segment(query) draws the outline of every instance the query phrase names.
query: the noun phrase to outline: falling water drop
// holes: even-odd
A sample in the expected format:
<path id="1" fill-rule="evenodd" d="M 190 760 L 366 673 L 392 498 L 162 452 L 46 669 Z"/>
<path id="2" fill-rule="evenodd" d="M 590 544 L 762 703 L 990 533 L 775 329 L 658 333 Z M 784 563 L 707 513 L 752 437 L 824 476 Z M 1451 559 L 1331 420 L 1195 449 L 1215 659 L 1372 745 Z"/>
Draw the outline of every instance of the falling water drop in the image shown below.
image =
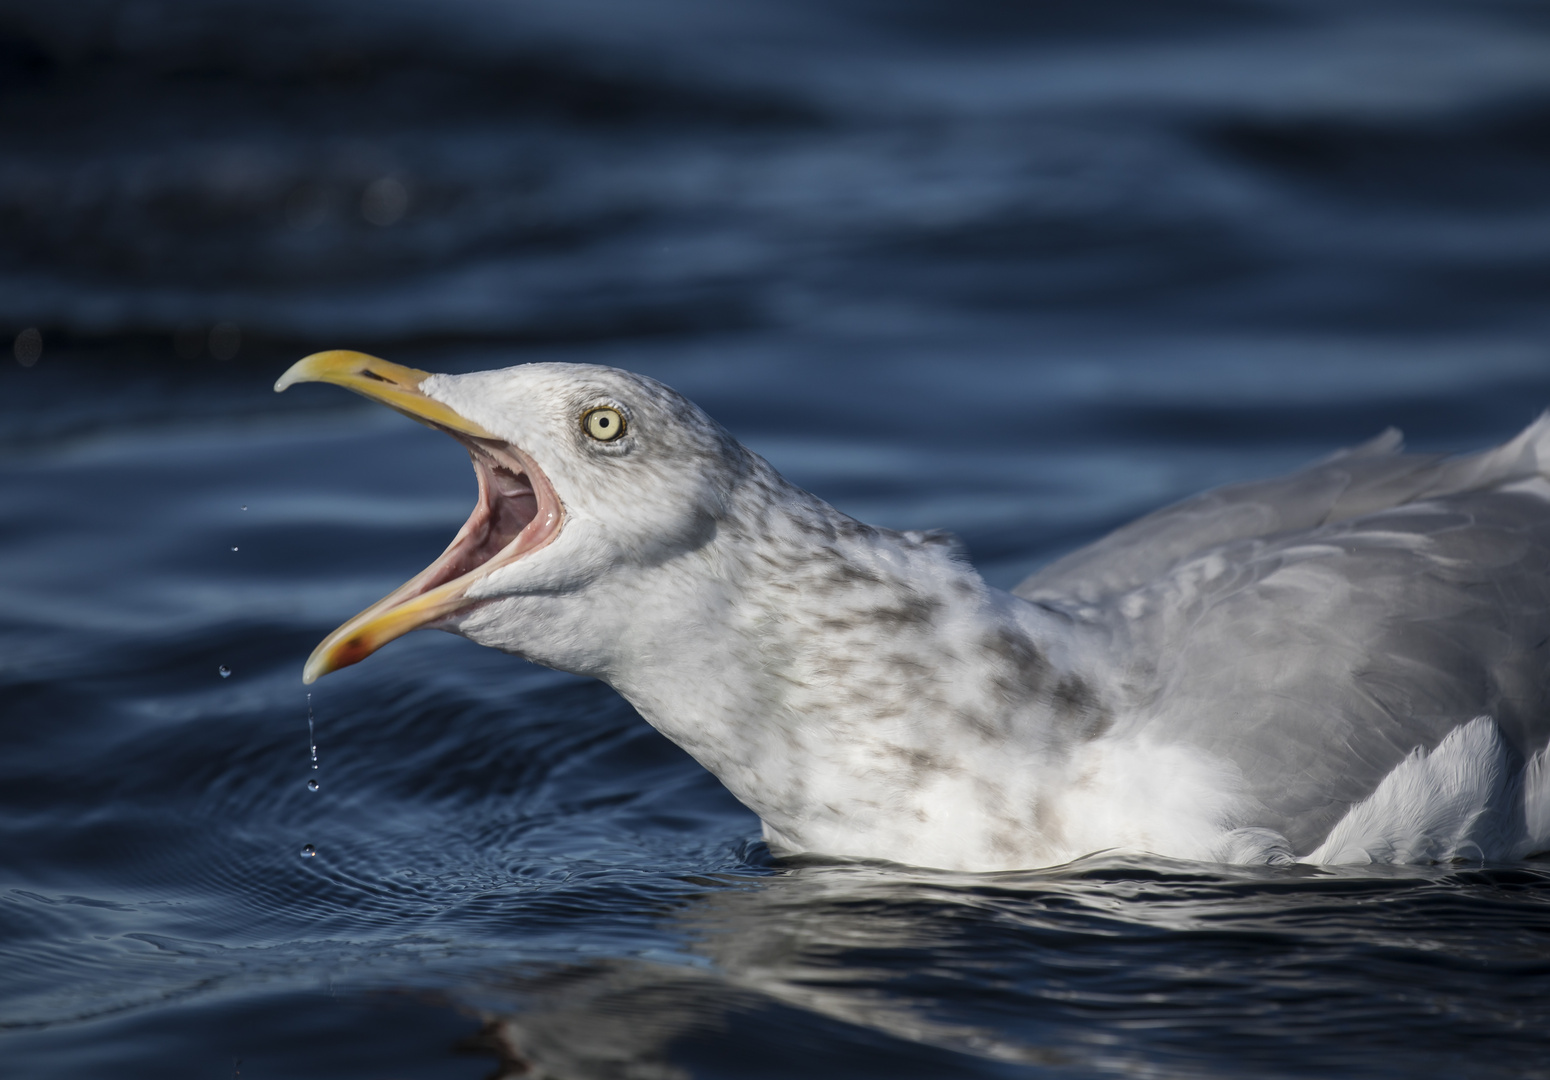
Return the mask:
<path id="1" fill-rule="evenodd" d="M 240 548 L 236 545 L 233 545 L 230 550 L 233 552 L 237 552 Z"/>
<path id="2" fill-rule="evenodd" d="M 247 504 L 242 504 L 240 508 L 242 511 L 246 511 L 248 508 Z"/>
<path id="3" fill-rule="evenodd" d="M 312 694 L 307 693 L 307 717 L 309 740 L 309 750 L 312 770 L 318 770 L 317 748 L 315 738 L 315 726 L 313 713 Z M 310 843 L 304 846 L 301 852 L 303 858 L 313 858 L 316 854 L 316 848 Z M 317 792 L 320 786 L 316 777 L 309 777 L 306 782 L 307 789 L 312 792 Z"/>
<path id="4" fill-rule="evenodd" d="M 308 693 L 308 719 L 310 752 L 312 769 L 318 769 L 318 762 L 313 713 L 310 693 Z"/>
<path id="5" fill-rule="evenodd" d="M 231 669 L 224 665 L 219 665 L 218 670 L 220 677 L 224 679 L 229 677 L 232 673 Z"/>

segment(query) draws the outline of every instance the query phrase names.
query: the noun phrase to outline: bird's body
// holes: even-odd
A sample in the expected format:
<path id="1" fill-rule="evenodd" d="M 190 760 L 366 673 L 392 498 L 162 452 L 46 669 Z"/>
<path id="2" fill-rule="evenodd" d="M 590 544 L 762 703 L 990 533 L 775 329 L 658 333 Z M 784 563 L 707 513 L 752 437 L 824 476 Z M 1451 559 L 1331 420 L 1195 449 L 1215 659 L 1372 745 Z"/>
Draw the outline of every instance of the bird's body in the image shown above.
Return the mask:
<path id="1" fill-rule="evenodd" d="M 1025 869 L 1112 848 L 1223 862 L 1383 862 L 1522 857 L 1550 847 L 1550 424 L 1543 420 L 1500 449 L 1461 459 L 1401 455 L 1389 436 L 1285 478 L 1212 492 L 1145 518 L 1039 572 L 1010 594 L 988 587 L 945 536 L 870 528 L 791 485 L 681 396 L 650 380 L 604 367 L 546 364 L 459 376 L 426 376 L 354 354 L 320 354 L 299 377 L 341 382 L 452 432 L 469 445 L 481 474 L 481 506 L 439 563 L 330 637 L 313 656 L 309 676 L 352 662 L 413 625 L 435 625 L 545 664 L 606 680 L 761 817 L 771 848 L 969 870 Z"/>

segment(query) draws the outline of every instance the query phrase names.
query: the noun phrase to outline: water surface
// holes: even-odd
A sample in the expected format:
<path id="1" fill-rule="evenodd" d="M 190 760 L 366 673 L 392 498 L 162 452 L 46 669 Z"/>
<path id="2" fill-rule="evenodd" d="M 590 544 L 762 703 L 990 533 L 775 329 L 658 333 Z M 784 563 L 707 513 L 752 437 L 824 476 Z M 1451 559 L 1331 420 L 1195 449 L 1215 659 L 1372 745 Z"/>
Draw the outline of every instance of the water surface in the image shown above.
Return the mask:
<path id="1" fill-rule="evenodd" d="M 768 856 L 753 817 L 608 689 L 433 633 L 415 634 L 311 688 L 318 767 L 312 767 L 301 661 L 324 633 L 433 559 L 473 504 L 473 475 L 453 443 L 327 386 L 268 391 L 289 361 L 322 347 L 357 347 L 435 371 L 554 359 L 620 364 L 670 381 L 800 484 L 878 525 L 955 530 L 999 587 L 1139 513 L 1207 486 L 1284 470 L 1397 424 L 1423 449 L 1470 449 L 1508 438 L 1550 401 L 1550 20 L 1531 4 L 1225 2 L 1020 6 L 970 1 L 250 4 L 0 7 L 0 323 L 42 332 L 41 359 L 0 367 L 0 1051 L 6 1075 L 167 1077 L 1550 1076 L 1550 871 L 1543 865 L 1256 871 L 1106 855 L 1053 869 L 981 877 Z"/>

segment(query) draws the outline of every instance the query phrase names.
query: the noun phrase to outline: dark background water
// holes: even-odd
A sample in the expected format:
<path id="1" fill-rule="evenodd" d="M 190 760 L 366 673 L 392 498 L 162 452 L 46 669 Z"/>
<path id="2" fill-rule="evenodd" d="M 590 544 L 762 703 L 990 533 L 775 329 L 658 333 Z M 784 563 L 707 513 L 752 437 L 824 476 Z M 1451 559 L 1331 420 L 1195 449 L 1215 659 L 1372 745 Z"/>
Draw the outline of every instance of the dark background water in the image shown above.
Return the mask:
<path id="1" fill-rule="evenodd" d="M 0 3 L 0 326 L 17 346 L 0 377 L 0 1072 L 23 1077 L 1201 1076 L 1550 1076 L 1550 874 L 1542 864 L 1371 872 L 1252 871 L 1108 857 L 1043 872 L 976 877 L 768 858 L 753 817 L 607 689 L 428 632 L 314 687 L 318 770 L 311 770 L 301 662 L 320 636 L 434 557 L 472 504 L 473 480 L 455 445 L 329 387 L 269 393 L 277 373 L 307 351 L 348 346 L 439 371 L 549 359 L 615 363 L 663 378 L 696 399 L 795 480 L 867 521 L 956 530 L 998 586 L 1138 513 L 1206 486 L 1283 469 L 1397 424 L 1423 449 L 1469 449 L 1508 437 L 1550 402 L 1550 10 L 1541 3 L 1221 0 L 1021 4 L 988 0 L 501 0 L 22 4 Z"/>

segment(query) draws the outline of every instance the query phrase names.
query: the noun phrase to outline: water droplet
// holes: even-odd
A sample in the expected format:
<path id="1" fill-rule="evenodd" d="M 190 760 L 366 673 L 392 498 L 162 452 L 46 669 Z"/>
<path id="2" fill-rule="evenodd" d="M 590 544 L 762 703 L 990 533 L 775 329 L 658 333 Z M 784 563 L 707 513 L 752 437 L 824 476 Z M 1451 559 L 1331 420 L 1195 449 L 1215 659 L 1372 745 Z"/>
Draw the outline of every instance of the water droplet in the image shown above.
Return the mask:
<path id="1" fill-rule="evenodd" d="M 219 665 L 218 671 L 221 678 L 228 678 L 232 673 L 231 669 L 224 665 Z"/>
<path id="2" fill-rule="evenodd" d="M 403 183 L 391 176 L 383 176 L 368 185 L 361 199 L 361 212 L 369 223 L 381 227 L 393 225 L 403 217 L 409 206 L 411 196 Z"/>
<path id="3" fill-rule="evenodd" d="M 240 508 L 242 511 L 246 511 L 248 508 L 247 504 L 242 504 Z"/>
<path id="4" fill-rule="evenodd" d="M 230 550 L 233 552 L 237 552 L 239 550 L 239 546 L 233 545 Z"/>
<path id="5" fill-rule="evenodd" d="M 314 723 L 311 700 L 311 692 L 307 694 L 308 705 L 308 719 L 310 756 L 312 769 L 318 769 L 318 762 Z"/>
<path id="6" fill-rule="evenodd" d="M 31 367 L 37 363 L 42 354 L 42 339 L 40 331 L 34 327 L 30 327 L 21 331 L 16 337 L 13 344 L 13 349 L 16 360 L 22 367 Z"/>
<path id="7" fill-rule="evenodd" d="M 319 790 L 319 782 L 315 779 L 309 779 L 307 782 L 307 786 L 310 791 L 315 791 Z"/>
<path id="8" fill-rule="evenodd" d="M 316 854 L 316 850 L 313 844 L 306 844 L 301 851 L 301 856 L 308 858 L 314 857 Z"/>

